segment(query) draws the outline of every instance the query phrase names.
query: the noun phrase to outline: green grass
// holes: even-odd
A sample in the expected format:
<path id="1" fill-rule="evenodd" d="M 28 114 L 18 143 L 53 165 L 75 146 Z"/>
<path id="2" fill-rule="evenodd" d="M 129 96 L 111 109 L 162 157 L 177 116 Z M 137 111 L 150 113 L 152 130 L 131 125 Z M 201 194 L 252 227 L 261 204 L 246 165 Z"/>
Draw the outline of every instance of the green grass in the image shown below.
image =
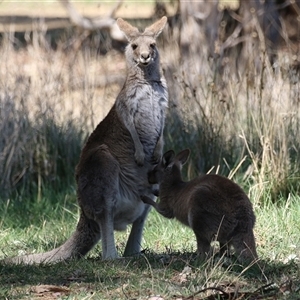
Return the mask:
<path id="1" fill-rule="evenodd" d="M 300 260 L 300 226 L 298 221 L 300 217 L 300 197 L 292 197 L 283 205 L 270 204 L 256 209 L 257 222 L 255 230 L 258 252 L 261 262 L 261 267 L 242 268 L 232 259 L 221 259 L 217 256 L 204 264 L 198 262 L 194 253 L 196 245 L 193 232 L 176 221 L 165 219 L 152 210 L 146 224 L 142 246 L 144 255 L 134 258 L 122 258 L 116 261 L 101 262 L 101 245 L 97 245 L 84 259 L 55 265 L 29 266 L 0 266 L 0 296 L 9 299 L 35 299 L 42 295 L 51 298 L 56 292 L 63 299 L 146 299 L 152 295 L 160 295 L 165 299 L 187 297 L 207 287 L 217 287 L 228 292 L 234 290 L 248 292 L 253 292 L 269 283 L 274 283 L 276 295 L 285 299 L 298 299 L 300 295 Z M 45 251 L 57 246 L 67 239 L 75 228 L 78 215 L 74 191 L 68 193 L 57 195 L 55 204 L 51 200 L 54 194 L 48 193 L 39 201 L 33 201 L 29 207 L 22 202 L 18 211 L 12 202 L 0 209 L 0 258 L 21 254 Z M 124 249 L 129 230 L 115 234 L 118 250 L 121 254 Z M 277 288 L 288 284 L 286 295 Z M 207 296 L 213 291 L 207 291 L 198 296 Z"/>

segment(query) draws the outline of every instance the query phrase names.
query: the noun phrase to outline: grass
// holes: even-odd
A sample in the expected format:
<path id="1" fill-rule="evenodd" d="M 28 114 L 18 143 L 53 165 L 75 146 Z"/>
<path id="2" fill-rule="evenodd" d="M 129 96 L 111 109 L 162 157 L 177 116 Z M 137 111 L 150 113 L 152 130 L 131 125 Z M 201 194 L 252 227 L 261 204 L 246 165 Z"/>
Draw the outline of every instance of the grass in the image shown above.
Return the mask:
<path id="1" fill-rule="evenodd" d="M 300 242 L 298 221 L 300 217 L 299 198 L 292 198 L 284 207 L 273 204 L 256 210 L 257 222 L 255 230 L 259 256 L 262 261 L 262 268 L 243 269 L 233 260 L 221 260 L 218 256 L 204 265 L 199 263 L 193 253 L 195 249 L 195 240 L 192 231 L 176 222 L 167 220 L 152 210 L 146 225 L 143 243 L 144 253 L 141 257 L 104 262 L 100 258 L 101 248 L 98 244 L 85 259 L 48 266 L 0 266 L 0 295 L 9 299 L 36 299 L 42 296 L 54 299 L 55 295 L 64 299 L 145 299 L 154 295 L 160 295 L 164 299 L 178 299 L 190 296 L 194 293 L 209 287 L 219 288 L 227 292 L 252 292 L 270 283 L 274 284 L 277 296 L 286 299 L 298 299 L 300 295 L 299 265 L 299 248 Z M 73 201 L 68 204 L 67 198 L 74 201 L 74 191 L 69 194 L 60 196 L 56 205 L 52 206 L 47 201 L 43 201 L 43 205 L 35 205 L 23 210 L 23 214 L 17 220 L 14 218 L 15 208 L 9 205 L 0 212 L 2 222 L 0 240 L 1 248 L 0 257 L 16 255 L 26 252 L 31 253 L 51 249 L 61 243 L 69 236 L 76 226 L 77 208 Z M 128 232 L 116 234 L 117 247 L 122 254 Z M 42 210 L 44 215 L 36 216 L 28 223 L 28 214 L 34 215 Z M 201 293 L 201 297 L 210 295 L 212 290 Z M 286 290 L 278 288 L 287 285 Z M 44 200 L 52 198 L 48 194 Z"/>

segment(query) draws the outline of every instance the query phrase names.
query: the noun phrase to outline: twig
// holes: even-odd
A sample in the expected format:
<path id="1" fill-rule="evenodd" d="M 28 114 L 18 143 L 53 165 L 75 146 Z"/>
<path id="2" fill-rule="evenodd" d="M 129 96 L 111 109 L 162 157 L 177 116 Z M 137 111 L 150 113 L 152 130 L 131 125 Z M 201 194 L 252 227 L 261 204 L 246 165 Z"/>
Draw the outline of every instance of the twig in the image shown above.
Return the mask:
<path id="1" fill-rule="evenodd" d="M 210 290 L 221 292 L 222 294 L 228 297 L 229 295 L 229 294 L 225 292 L 225 291 L 220 288 L 216 287 L 208 287 L 206 288 L 201 290 L 194 293 L 190 296 L 186 297 L 188 298 L 182 298 L 185 300 L 192 299 L 197 295 L 201 293 L 203 293 Z"/>
<path id="2" fill-rule="evenodd" d="M 112 38 L 116 40 L 123 41 L 125 40 L 124 36 L 117 27 L 115 20 L 113 17 L 122 4 L 123 0 L 119 0 L 117 4 L 113 8 L 107 17 L 95 18 L 88 18 L 83 16 L 78 12 L 73 4 L 68 0 L 58 0 L 63 6 L 67 11 L 70 19 L 73 24 L 86 30 L 92 31 L 99 30 L 108 30 Z"/>
<path id="3" fill-rule="evenodd" d="M 123 4 L 123 0 L 119 0 L 116 4 L 111 11 L 109 15 L 110 18 L 114 18 L 117 11 L 121 6 Z"/>

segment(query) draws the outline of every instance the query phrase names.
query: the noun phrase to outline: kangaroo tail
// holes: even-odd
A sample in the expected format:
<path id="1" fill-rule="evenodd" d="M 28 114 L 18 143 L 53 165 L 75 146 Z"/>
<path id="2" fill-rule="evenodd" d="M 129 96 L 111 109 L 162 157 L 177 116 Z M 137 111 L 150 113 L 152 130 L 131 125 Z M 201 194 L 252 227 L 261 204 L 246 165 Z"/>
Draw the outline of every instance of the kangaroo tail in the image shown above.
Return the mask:
<path id="1" fill-rule="evenodd" d="M 94 220 L 88 219 L 82 212 L 79 220 L 76 230 L 68 240 L 63 244 L 59 247 L 47 252 L 43 253 L 26 255 L 9 258 L 2 260 L 1 263 L 8 264 L 26 264 L 28 265 L 45 263 L 44 264 L 50 263 L 54 263 L 74 258 L 79 258 L 83 256 L 93 248 L 95 244 L 99 241 L 100 237 L 100 227 Z"/>

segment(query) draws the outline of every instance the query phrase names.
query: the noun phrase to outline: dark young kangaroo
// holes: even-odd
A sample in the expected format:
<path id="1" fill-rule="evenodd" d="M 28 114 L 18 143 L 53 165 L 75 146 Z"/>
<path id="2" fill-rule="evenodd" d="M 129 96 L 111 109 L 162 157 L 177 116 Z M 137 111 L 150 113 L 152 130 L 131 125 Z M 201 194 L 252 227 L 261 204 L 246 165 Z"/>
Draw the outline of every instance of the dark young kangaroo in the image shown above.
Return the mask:
<path id="1" fill-rule="evenodd" d="M 239 261 L 244 262 L 249 262 L 256 259 L 257 255 L 253 230 L 255 218 L 250 200 L 241 188 L 232 181 L 227 178 L 217 175 L 203 175 L 188 182 L 182 180 L 181 172 L 182 166 L 187 160 L 190 153 L 189 149 L 185 149 L 176 155 L 172 150 L 165 153 L 161 161 L 149 174 L 149 183 L 160 183 L 159 194 L 159 202 L 157 203 L 145 196 L 141 196 L 143 201 L 155 207 L 158 212 L 167 218 L 174 218 L 193 229 L 197 240 L 197 249 L 200 259 L 203 260 L 212 253 L 210 243 L 215 240 L 220 242 L 221 253 L 223 253 L 232 245 L 235 249 Z"/>
<path id="2" fill-rule="evenodd" d="M 114 230 L 125 230 L 128 224 L 133 224 L 126 246 L 124 256 L 140 253 L 140 248 L 144 223 L 150 208 L 141 201 L 140 195 L 151 195 L 151 186 L 148 181 L 148 173 L 161 158 L 163 146 L 163 130 L 168 97 L 167 86 L 160 69 L 159 54 L 156 44 L 156 39 L 162 31 L 168 18 L 164 17 L 147 28 L 143 33 L 122 19 L 118 19 L 117 24 L 130 42 L 126 49 L 127 78 L 113 106 L 107 115 L 90 136 L 82 151 L 79 163 L 76 170 L 77 192 L 80 209 L 80 218 L 76 229 L 72 236 L 61 246 L 46 253 L 26 255 L 4 260 L 4 263 L 51 263 L 72 258 L 78 258 L 86 254 L 101 238 L 102 244 L 102 259 L 113 259 L 118 257 L 115 245 Z"/>

